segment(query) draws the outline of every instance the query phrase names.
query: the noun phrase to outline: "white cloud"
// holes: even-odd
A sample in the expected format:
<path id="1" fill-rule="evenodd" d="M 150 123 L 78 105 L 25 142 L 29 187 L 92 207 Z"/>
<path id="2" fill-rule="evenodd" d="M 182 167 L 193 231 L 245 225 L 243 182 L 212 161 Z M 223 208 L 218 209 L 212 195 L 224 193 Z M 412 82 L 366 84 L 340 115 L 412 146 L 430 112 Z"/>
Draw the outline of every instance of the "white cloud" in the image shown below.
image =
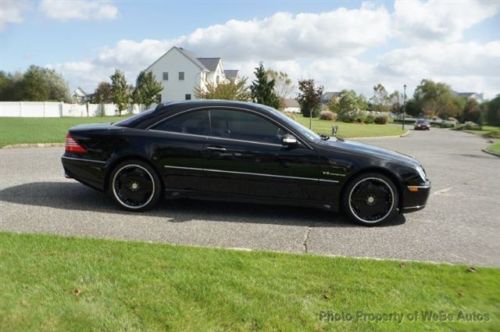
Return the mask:
<path id="1" fill-rule="evenodd" d="M 285 60 L 290 58 L 305 57 L 316 58 L 358 54 L 370 48 L 384 43 L 390 35 L 390 16 L 384 7 L 372 7 L 365 4 L 359 9 L 349 9 L 341 8 L 328 12 L 316 14 L 302 14 L 294 15 L 287 13 L 276 13 L 270 17 L 259 20 L 255 19 L 247 21 L 231 20 L 224 24 L 198 29 L 184 38 L 183 44 L 187 47 L 205 54 L 223 55 L 228 58 L 240 60 L 259 59 Z"/>
<path id="2" fill-rule="evenodd" d="M 457 90 L 468 90 L 485 92 L 488 97 L 492 97 L 500 92 L 500 40 L 482 44 L 473 42 L 437 43 L 437 42 L 390 51 L 382 56 L 379 62 L 378 69 L 379 74 L 389 78 L 394 77 L 403 77 L 414 82 L 424 78 L 439 80 L 449 83 Z"/>
<path id="3" fill-rule="evenodd" d="M 4 29 L 7 24 L 12 23 L 19 23 L 23 21 L 23 17 L 22 15 L 25 10 L 29 8 L 29 2 L 25 0 L 0 0 L 0 31 Z"/>
<path id="4" fill-rule="evenodd" d="M 61 21 L 74 20 L 103 20 L 116 18 L 118 14 L 118 9 L 108 0 L 43 0 L 40 4 L 40 9 L 47 17 Z"/>
<path id="5" fill-rule="evenodd" d="M 463 0 L 450 1 L 436 0 L 431 0 L 424 2 L 417 0 L 396 0 L 394 4 L 394 9 L 395 23 L 399 31 L 402 38 L 414 41 L 457 41 L 461 39 L 465 30 L 482 21 L 497 14 L 500 10 L 500 5 L 499 1 Z"/>

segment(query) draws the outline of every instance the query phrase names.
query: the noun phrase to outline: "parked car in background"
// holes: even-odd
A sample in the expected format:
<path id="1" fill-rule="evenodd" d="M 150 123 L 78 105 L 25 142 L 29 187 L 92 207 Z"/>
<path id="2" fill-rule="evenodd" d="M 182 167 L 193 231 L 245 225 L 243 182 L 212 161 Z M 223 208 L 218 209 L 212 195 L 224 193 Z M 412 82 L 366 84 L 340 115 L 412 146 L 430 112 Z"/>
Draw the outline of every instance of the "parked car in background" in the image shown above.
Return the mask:
<path id="1" fill-rule="evenodd" d="M 429 121 L 425 119 L 419 119 L 415 122 L 414 129 L 417 130 L 430 130 L 430 128 L 431 126 Z"/>
<path id="2" fill-rule="evenodd" d="M 155 108 L 114 124 L 81 125 L 71 128 L 67 135 L 65 152 L 62 161 L 66 176 L 99 190 L 109 192 L 117 204 L 126 210 L 139 211 L 151 208 L 164 196 L 171 198 L 186 197 L 201 199 L 252 202 L 274 204 L 309 206 L 344 211 L 353 221 L 365 225 L 375 225 L 389 220 L 399 213 L 411 212 L 424 208 L 430 191 L 430 183 L 421 164 L 411 157 L 369 145 L 318 135 L 275 109 L 254 103 L 203 100 L 162 104 Z"/>

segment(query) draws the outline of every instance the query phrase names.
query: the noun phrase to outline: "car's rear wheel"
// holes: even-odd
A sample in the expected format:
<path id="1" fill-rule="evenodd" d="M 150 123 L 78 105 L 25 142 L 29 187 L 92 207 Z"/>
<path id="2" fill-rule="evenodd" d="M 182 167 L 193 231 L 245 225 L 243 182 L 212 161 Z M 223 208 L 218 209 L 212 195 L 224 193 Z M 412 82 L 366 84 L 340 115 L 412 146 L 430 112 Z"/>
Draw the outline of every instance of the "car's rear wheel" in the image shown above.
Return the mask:
<path id="1" fill-rule="evenodd" d="M 397 214 L 399 201 L 398 191 L 392 180 L 383 174 L 375 173 L 366 173 L 356 177 L 346 187 L 342 200 L 345 213 L 354 221 L 357 223 L 369 226 L 383 223 L 391 219 Z"/>
<path id="2" fill-rule="evenodd" d="M 111 174 L 110 179 L 109 190 L 113 198 L 118 205 L 127 210 L 136 211 L 143 211 L 154 207 L 158 202 L 161 196 L 161 183 L 159 178 L 154 169 L 147 163 L 137 160 L 128 160 L 117 165 Z"/>

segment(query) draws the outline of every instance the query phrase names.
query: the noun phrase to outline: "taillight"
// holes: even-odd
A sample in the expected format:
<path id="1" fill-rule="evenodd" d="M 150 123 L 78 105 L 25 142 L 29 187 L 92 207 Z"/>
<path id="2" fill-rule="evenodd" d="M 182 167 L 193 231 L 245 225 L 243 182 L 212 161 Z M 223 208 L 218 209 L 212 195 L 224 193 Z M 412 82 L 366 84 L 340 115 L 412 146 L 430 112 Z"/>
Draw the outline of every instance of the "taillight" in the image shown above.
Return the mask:
<path id="1" fill-rule="evenodd" d="M 87 151 L 84 147 L 79 144 L 76 140 L 75 141 L 69 132 L 66 137 L 65 147 L 65 151 L 68 152 L 80 154 L 86 153 Z"/>

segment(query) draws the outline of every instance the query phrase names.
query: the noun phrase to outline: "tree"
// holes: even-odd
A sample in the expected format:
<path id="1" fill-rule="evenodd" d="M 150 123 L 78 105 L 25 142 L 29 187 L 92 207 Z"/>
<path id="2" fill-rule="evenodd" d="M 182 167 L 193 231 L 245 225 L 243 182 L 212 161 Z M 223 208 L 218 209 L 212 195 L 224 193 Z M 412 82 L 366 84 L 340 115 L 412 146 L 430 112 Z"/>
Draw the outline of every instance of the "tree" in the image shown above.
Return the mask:
<path id="1" fill-rule="evenodd" d="M 488 102 L 486 118 L 488 124 L 493 125 L 499 126 L 500 124 L 500 94 L 495 97 L 495 98 Z"/>
<path id="2" fill-rule="evenodd" d="M 246 87 L 247 78 L 243 78 L 236 82 L 232 81 L 216 84 L 208 83 L 205 89 L 197 88 L 195 90 L 195 97 L 202 99 L 217 99 L 230 100 L 247 101 L 251 99 L 251 97 L 247 85 Z"/>
<path id="3" fill-rule="evenodd" d="M 267 74 L 262 63 L 260 63 L 259 67 L 256 67 L 254 72 L 256 79 L 252 83 L 251 88 L 251 96 L 254 102 L 270 106 L 275 108 L 279 108 L 280 104 L 279 99 L 274 90 L 275 82 L 273 79 L 269 79 Z"/>
<path id="4" fill-rule="evenodd" d="M 274 90 L 275 94 L 278 96 L 280 103 L 280 109 L 284 109 L 285 105 L 284 104 L 285 99 L 289 97 L 294 88 L 293 82 L 286 72 L 280 71 L 276 71 L 271 69 L 267 69 L 267 74 L 270 79 L 275 81 Z"/>
<path id="5" fill-rule="evenodd" d="M 110 77 L 111 81 L 112 93 L 112 97 L 113 103 L 117 105 L 119 115 L 121 115 L 121 112 L 127 108 L 129 101 L 130 96 L 129 95 L 129 91 L 126 79 L 122 71 L 116 70 L 115 69 L 115 73 Z"/>
<path id="6" fill-rule="evenodd" d="M 368 106 L 366 100 L 362 95 L 358 95 L 355 91 L 351 90 L 343 90 L 340 95 L 339 102 L 339 109 L 340 109 L 339 113 L 343 113 L 364 110 L 366 110 Z"/>
<path id="7" fill-rule="evenodd" d="M 17 73 L 13 74 L 0 72 L 0 100 L 9 101 L 27 100 L 28 101 L 61 101 L 70 102 L 69 90 L 67 85 L 62 76 L 53 70 L 32 65 L 23 73 Z"/>
<path id="8" fill-rule="evenodd" d="M 481 121 L 481 112 L 479 104 L 475 99 L 471 98 L 467 100 L 462 116 L 462 120 L 463 122 L 467 121 L 471 121 L 479 124 Z"/>
<path id="9" fill-rule="evenodd" d="M 394 92 L 390 94 L 388 98 L 389 100 L 390 111 L 391 111 L 394 113 L 400 113 L 402 110 L 402 104 L 403 99 L 400 94 L 399 91 L 395 90 Z"/>
<path id="10" fill-rule="evenodd" d="M 305 117 L 311 117 L 319 115 L 320 108 L 321 96 L 323 92 L 323 87 L 321 86 L 316 87 L 313 79 L 299 81 L 299 88 L 300 92 L 297 98 L 298 103 L 300 104 L 301 112 Z"/>
<path id="11" fill-rule="evenodd" d="M 70 102 L 69 90 L 67 85 L 63 78 L 57 73 L 54 70 L 31 65 L 23 75 L 19 85 L 18 97 L 20 100 L 35 101 L 63 101 Z"/>
<path id="12" fill-rule="evenodd" d="M 160 82 L 156 81 L 154 77 L 152 72 L 147 72 L 141 71 L 137 78 L 136 82 L 136 86 L 133 92 L 133 102 L 138 104 L 142 104 L 148 107 L 152 104 L 157 102 L 158 98 L 158 94 L 163 90 L 163 86 Z"/>
<path id="13" fill-rule="evenodd" d="M 410 115 L 414 117 L 418 117 L 421 116 L 421 110 L 417 104 L 417 103 L 414 98 L 412 98 L 406 102 L 405 111 L 405 113 Z"/>
<path id="14" fill-rule="evenodd" d="M 113 102 L 112 93 L 112 87 L 110 83 L 106 82 L 102 81 L 104 82 L 100 82 L 95 91 L 92 98 L 92 102 L 100 104 L 108 103 L 112 103 Z"/>
<path id="15" fill-rule="evenodd" d="M 373 111 L 383 112 L 387 112 L 390 111 L 390 101 L 387 90 L 385 88 L 381 83 L 379 83 L 373 87 L 374 92 L 372 97 L 370 99 Z"/>
<path id="16" fill-rule="evenodd" d="M 437 115 L 442 118 L 455 117 L 457 118 L 461 116 L 465 105 L 466 99 L 455 96 L 451 89 L 447 84 L 439 82 L 434 82 L 431 80 L 424 79 L 416 89 L 414 95 L 415 102 L 420 112 L 427 116 L 433 116 Z"/>

